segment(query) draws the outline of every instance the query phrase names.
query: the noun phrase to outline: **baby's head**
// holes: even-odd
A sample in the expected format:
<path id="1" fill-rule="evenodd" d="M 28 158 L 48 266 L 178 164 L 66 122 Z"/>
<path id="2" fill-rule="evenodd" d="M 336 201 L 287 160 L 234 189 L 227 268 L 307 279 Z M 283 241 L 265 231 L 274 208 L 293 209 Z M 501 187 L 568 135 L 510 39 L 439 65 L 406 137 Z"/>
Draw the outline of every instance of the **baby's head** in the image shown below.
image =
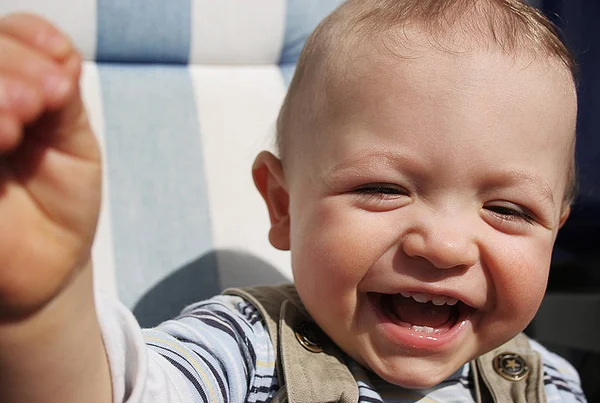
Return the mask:
<path id="1" fill-rule="evenodd" d="M 303 303 L 322 329 L 350 356 L 386 380 L 405 387 L 424 387 L 437 384 L 470 360 L 506 342 L 526 327 L 539 307 L 547 282 L 552 248 L 559 228 L 567 217 L 574 187 L 574 140 L 577 107 L 572 59 L 548 23 L 538 12 L 514 0 L 352 0 L 344 4 L 320 25 L 305 47 L 278 122 L 280 160 L 267 152 L 258 156 L 254 168 L 255 181 L 267 203 L 272 224 L 270 239 L 275 248 L 291 249 L 294 280 Z"/>

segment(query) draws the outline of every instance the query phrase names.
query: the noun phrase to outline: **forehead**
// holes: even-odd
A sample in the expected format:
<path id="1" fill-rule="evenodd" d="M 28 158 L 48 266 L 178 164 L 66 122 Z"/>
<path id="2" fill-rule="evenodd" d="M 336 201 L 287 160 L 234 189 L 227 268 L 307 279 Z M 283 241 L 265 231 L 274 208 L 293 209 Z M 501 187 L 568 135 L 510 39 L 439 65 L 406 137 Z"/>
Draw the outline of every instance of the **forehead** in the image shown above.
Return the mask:
<path id="1" fill-rule="evenodd" d="M 434 43 L 430 35 L 404 29 L 401 34 L 375 36 L 365 41 L 353 42 L 351 49 L 334 52 L 322 69 L 313 72 L 311 82 L 311 107 L 315 121 L 311 130 L 316 140 L 322 139 L 319 128 L 332 123 L 341 123 L 366 108 L 393 108 L 396 115 L 411 114 L 417 109 L 430 113 L 431 117 L 442 116 L 452 107 L 455 111 L 462 106 L 463 111 L 472 115 L 484 111 L 500 120 L 516 120 L 525 116 L 532 117 L 521 122 L 523 132 L 546 134 L 560 132 L 570 140 L 574 134 L 577 106 L 575 88 L 570 72 L 558 61 L 547 56 L 532 53 L 508 54 L 496 46 L 481 47 L 481 41 L 456 43 L 454 37 L 436 38 Z"/>
<path id="2" fill-rule="evenodd" d="M 570 99 L 568 104 L 560 103 L 566 108 L 574 108 L 576 104 L 573 80 L 570 72 L 558 59 L 538 50 L 534 51 L 524 45 L 519 48 L 507 50 L 487 35 L 476 37 L 466 35 L 464 30 L 457 28 L 438 34 L 427 32 L 415 25 L 408 25 L 400 28 L 353 39 L 351 35 L 345 42 L 325 56 L 324 68 L 315 70 L 316 76 L 321 74 L 326 96 L 331 102 L 338 93 L 350 90 L 363 91 L 366 86 L 387 81 L 393 83 L 414 83 L 413 87 L 408 85 L 405 90 L 416 89 L 420 83 L 425 87 L 451 88 L 457 84 L 474 88 L 481 87 L 487 83 L 498 83 L 504 85 L 515 80 L 538 87 L 532 97 L 546 90 Z"/>

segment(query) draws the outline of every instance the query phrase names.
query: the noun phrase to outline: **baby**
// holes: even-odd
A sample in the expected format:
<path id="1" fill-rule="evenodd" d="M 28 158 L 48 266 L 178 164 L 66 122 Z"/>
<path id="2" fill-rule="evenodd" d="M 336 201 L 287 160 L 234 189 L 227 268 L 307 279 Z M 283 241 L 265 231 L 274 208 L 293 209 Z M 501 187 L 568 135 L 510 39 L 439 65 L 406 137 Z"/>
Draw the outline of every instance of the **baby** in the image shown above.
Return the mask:
<path id="1" fill-rule="evenodd" d="M 0 20 L 0 149 L 2 153 L 0 207 L 0 402 L 254 402 L 285 401 L 296 402 L 515 401 L 585 402 L 576 372 L 567 362 L 520 334 L 539 308 L 547 284 L 552 248 L 559 229 L 568 217 L 575 187 L 574 146 L 577 109 L 573 60 L 547 20 L 535 10 L 515 0 L 349 0 L 324 21 L 307 42 L 278 120 L 278 156 L 263 151 L 252 166 L 255 183 L 265 200 L 271 220 L 270 241 L 278 249 L 291 250 L 294 286 L 235 290 L 189 307 L 178 318 L 143 332 L 120 304 L 100 298 L 96 305 L 92 293 L 90 253 L 100 202 L 100 155 L 79 96 L 80 58 L 68 41 L 48 23 L 29 15 L 14 15 Z"/>

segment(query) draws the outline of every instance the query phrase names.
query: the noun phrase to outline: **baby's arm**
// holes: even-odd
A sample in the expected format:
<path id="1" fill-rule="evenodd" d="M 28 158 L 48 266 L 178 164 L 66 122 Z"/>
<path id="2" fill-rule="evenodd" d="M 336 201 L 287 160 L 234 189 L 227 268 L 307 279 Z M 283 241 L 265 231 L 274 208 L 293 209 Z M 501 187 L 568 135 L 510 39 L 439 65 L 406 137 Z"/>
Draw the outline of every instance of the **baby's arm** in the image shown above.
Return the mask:
<path id="1" fill-rule="evenodd" d="M 98 146 L 92 133 L 81 101 L 78 83 L 81 66 L 81 58 L 67 39 L 48 23 L 36 17 L 25 15 L 14 15 L 0 19 L 0 402 L 111 402 L 111 387 L 108 367 L 95 310 L 92 289 L 91 247 L 96 227 L 100 201 L 101 164 Z"/>

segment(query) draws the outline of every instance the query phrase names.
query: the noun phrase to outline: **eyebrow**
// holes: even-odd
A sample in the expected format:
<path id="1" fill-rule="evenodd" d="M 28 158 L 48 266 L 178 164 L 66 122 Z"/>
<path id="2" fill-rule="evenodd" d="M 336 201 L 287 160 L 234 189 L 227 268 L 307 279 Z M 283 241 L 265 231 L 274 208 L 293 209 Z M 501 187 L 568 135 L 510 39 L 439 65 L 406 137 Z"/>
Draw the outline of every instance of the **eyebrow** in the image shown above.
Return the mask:
<path id="1" fill-rule="evenodd" d="M 416 168 L 416 171 L 426 172 L 427 166 L 417 159 L 403 153 L 393 152 L 387 152 L 383 150 L 374 150 L 376 151 L 360 152 L 356 153 L 350 157 L 343 160 L 326 171 L 327 175 L 349 169 L 354 170 L 371 166 L 373 161 L 383 162 L 390 167 L 397 167 L 402 166 L 408 162 L 412 166 Z"/>
<path id="2" fill-rule="evenodd" d="M 429 171 L 428 166 L 418 159 L 410 155 L 410 153 L 394 152 L 376 149 L 377 150 L 361 151 L 357 152 L 346 158 L 340 162 L 327 169 L 320 175 L 320 179 L 330 187 L 334 187 L 340 184 L 340 181 L 349 174 L 356 177 L 360 177 L 364 175 L 368 175 L 383 168 L 389 168 L 400 172 L 409 173 L 405 179 L 415 184 L 422 181 L 426 180 Z"/>
<path id="3" fill-rule="evenodd" d="M 509 185 L 514 183 L 523 182 L 528 182 L 535 191 L 551 204 L 554 210 L 556 206 L 555 198 L 551 188 L 543 178 L 536 174 L 530 172 L 516 171 L 501 171 L 495 175 L 495 178 L 491 180 L 493 184 L 490 188 L 492 189 Z"/>

